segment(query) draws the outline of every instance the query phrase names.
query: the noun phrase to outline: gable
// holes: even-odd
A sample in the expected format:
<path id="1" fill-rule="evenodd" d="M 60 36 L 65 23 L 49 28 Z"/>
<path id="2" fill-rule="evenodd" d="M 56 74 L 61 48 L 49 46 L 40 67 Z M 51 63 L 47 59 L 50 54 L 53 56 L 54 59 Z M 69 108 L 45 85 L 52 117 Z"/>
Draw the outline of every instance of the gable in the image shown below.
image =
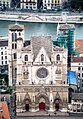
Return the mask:
<path id="1" fill-rule="evenodd" d="M 47 53 L 46 52 L 44 48 L 45 47 L 42 47 L 39 52 L 36 58 L 35 59 L 34 63 L 38 63 L 42 64 L 42 63 L 46 64 L 51 63 Z"/>

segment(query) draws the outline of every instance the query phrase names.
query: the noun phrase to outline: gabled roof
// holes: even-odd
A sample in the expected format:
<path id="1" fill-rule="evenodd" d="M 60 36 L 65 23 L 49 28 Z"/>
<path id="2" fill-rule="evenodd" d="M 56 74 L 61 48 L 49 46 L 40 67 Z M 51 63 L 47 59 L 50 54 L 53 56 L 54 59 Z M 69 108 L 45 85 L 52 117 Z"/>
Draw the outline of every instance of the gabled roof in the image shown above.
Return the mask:
<path id="1" fill-rule="evenodd" d="M 72 61 L 70 62 L 83 62 L 83 57 L 72 57 Z"/>
<path id="2" fill-rule="evenodd" d="M 24 25 L 15 24 L 11 24 L 10 26 L 9 24 L 9 30 L 13 31 L 17 30 L 18 31 L 22 31 L 24 29 Z"/>
<path id="3" fill-rule="evenodd" d="M 51 57 L 52 47 L 52 45 L 51 36 L 35 36 L 31 37 L 31 45 L 34 56 L 35 59 L 37 55 L 38 54 L 40 49 L 41 49 L 43 46 L 45 50 L 48 55 L 49 59 Z"/>

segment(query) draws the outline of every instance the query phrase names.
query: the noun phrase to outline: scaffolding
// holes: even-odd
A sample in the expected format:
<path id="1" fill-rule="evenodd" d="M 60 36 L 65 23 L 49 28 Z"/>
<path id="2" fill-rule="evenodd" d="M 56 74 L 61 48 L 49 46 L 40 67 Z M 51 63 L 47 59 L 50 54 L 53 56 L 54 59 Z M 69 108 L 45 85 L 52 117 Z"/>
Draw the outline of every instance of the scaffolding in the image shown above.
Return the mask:
<path id="1" fill-rule="evenodd" d="M 74 43 L 74 32 L 75 28 L 73 24 L 58 24 L 57 28 L 58 26 L 57 32 L 57 36 L 56 40 L 53 40 L 53 45 L 58 45 L 56 46 L 67 48 L 68 50 L 68 62 L 71 62 L 71 56 L 75 54 Z"/>
<path id="2" fill-rule="evenodd" d="M 61 47 L 68 48 L 68 52 L 71 56 L 74 52 L 74 32 L 75 28 L 73 24 L 60 24 L 59 27 L 57 35 L 58 35 L 57 39 L 54 41 L 53 39 L 53 44 L 56 45 L 60 46 Z"/>

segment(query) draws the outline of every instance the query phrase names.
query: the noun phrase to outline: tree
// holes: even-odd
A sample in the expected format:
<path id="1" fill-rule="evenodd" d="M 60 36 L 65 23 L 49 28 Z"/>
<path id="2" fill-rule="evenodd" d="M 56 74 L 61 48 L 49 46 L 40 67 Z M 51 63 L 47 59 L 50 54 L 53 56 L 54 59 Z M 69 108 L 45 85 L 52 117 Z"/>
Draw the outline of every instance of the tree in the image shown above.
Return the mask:
<path id="1" fill-rule="evenodd" d="M 70 6 L 72 9 L 79 10 L 80 7 L 80 10 L 83 10 L 83 0 L 68 0 L 68 1 L 70 4 Z"/>

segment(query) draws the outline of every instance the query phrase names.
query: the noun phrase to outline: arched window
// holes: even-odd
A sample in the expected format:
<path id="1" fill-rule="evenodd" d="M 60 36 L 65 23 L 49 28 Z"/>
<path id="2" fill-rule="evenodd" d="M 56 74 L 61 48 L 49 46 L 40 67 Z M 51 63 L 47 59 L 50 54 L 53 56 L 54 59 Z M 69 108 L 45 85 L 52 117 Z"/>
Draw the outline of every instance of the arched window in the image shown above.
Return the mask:
<path id="1" fill-rule="evenodd" d="M 28 61 L 28 55 L 25 55 L 25 61 Z"/>
<path id="2" fill-rule="evenodd" d="M 41 61 L 44 61 L 44 56 L 45 55 L 41 54 Z"/>
<path id="3" fill-rule="evenodd" d="M 14 33 L 12 33 L 12 41 L 14 41 Z"/>
<path id="4" fill-rule="evenodd" d="M 59 53 L 56 57 L 56 60 L 60 60 L 60 56 Z"/>
<path id="5" fill-rule="evenodd" d="M 15 33 L 15 42 L 17 38 L 17 33 Z"/>
<path id="6" fill-rule="evenodd" d="M 21 33 L 19 31 L 19 36 L 21 36 Z"/>

